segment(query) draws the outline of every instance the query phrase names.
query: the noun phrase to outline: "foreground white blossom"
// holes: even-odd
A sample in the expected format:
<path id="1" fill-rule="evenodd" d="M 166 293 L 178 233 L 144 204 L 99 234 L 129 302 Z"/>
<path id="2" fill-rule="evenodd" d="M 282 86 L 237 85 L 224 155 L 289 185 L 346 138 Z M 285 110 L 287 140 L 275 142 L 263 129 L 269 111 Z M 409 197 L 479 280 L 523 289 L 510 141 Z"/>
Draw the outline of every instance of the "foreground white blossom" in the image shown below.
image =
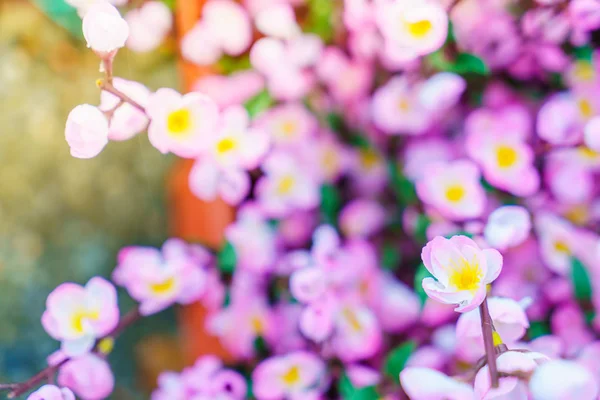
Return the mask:
<path id="1" fill-rule="evenodd" d="M 533 400 L 564 400 L 568 399 L 587 400 L 592 400 L 597 399 L 599 389 L 596 380 L 589 370 L 577 363 L 572 361 L 562 360 L 555 360 L 545 363 L 536 369 L 530 381 L 529 386 L 530 392 Z"/>
<path id="2" fill-rule="evenodd" d="M 489 218 L 484 230 L 484 236 L 487 243 L 493 247 L 502 250 L 519 245 L 529 236 L 531 229 L 531 218 L 528 211 L 524 207 L 518 206 L 504 206 L 497 209 L 490 214 Z"/>
<path id="3" fill-rule="evenodd" d="M 411 400 L 470 400 L 474 399 L 474 395 L 473 388 L 467 384 L 456 380 L 434 369 L 419 367 L 407 368 L 401 372 L 400 379 L 403 390 L 407 393 Z"/>
<path id="4" fill-rule="evenodd" d="M 105 3 L 99 3 L 89 7 L 83 19 L 82 28 L 84 37 L 87 43 L 87 46 L 102 56 L 106 56 L 124 46 L 129 35 L 129 27 L 127 23 L 121 16 L 118 10 L 112 5 Z"/>
<path id="5" fill-rule="evenodd" d="M 83 104 L 76 107 L 69 113 L 66 124 L 65 133 L 66 140 L 70 147 L 70 152 L 73 157 L 86 159 L 95 157 L 100 153 L 108 142 L 109 126 L 108 121 L 103 113 L 97 107 L 87 104 Z"/>

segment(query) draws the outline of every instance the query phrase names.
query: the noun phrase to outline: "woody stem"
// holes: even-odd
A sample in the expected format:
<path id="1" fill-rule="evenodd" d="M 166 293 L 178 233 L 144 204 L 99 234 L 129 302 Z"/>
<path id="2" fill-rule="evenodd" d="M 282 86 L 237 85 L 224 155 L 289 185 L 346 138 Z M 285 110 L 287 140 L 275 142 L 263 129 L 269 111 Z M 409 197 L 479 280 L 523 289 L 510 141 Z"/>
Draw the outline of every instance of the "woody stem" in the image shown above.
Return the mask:
<path id="1" fill-rule="evenodd" d="M 484 342 L 485 351 L 490 375 L 491 384 L 493 388 L 497 388 L 499 385 L 499 379 L 496 361 L 496 354 L 493 335 L 494 328 L 492 322 L 486 297 L 479 308 L 481 320 L 481 325 Z"/>

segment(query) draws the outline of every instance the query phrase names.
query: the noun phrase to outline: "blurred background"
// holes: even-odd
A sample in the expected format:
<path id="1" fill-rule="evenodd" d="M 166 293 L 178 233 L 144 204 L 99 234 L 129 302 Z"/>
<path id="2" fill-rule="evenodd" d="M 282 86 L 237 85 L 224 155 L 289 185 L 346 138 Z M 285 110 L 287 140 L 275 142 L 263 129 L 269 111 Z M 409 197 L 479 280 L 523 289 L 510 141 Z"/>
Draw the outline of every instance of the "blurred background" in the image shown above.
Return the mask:
<path id="1" fill-rule="evenodd" d="M 143 134 L 124 143 L 111 143 L 96 159 L 84 160 L 71 157 L 64 139 L 64 125 L 68 112 L 80 103 L 99 104 L 99 93 L 94 81 L 100 76 L 97 57 L 87 49 L 80 37 L 80 20 L 74 11 L 61 0 L 0 0 L 0 321 L 0 382 L 22 381 L 43 368 L 46 356 L 58 348 L 58 344 L 45 333 L 40 322 L 47 294 L 61 282 L 68 281 L 83 283 L 96 274 L 108 277 L 115 265 L 115 257 L 120 247 L 127 244 L 160 245 L 167 236 L 165 181 L 173 159 L 162 155 L 151 147 Z M 176 367 L 179 358 L 168 337 L 175 331 L 175 315 L 167 311 L 139 323 L 120 338 L 110 359 L 118 381 L 113 398 L 145 398 L 139 388 L 153 384 L 155 365 Z M 133 55 L 124 49 L 117 60 L 116 70 L 120 76 L 141 81 L 151 89 L 178 86 L 175 57 L 167 44 L 153 53 Z M 120 303 L 124 313 L 132 305 L 127 296 L 121 296 Z"/>

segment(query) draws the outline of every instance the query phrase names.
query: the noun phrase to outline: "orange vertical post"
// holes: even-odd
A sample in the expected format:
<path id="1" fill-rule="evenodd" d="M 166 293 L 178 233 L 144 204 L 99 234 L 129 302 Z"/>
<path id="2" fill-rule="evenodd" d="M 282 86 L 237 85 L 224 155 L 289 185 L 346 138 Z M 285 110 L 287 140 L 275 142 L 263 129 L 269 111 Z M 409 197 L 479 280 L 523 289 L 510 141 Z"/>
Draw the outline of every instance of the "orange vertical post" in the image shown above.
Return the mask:
<path id="1" fill-rule="evenodd" d="M 170 175 L 168 184 L 169 228 L 172 235 L 194 242 L 198 242 L 216 250 L 222 245 L 225 228 L 234 220 L 235 210 L 220 199 L 210 202 L 201 201 L 190 192 L 188 181 L 189 173 L 193 164 L 193 160 L 178 160 Z M 205 354 L 215 354 L 226 360 L 231 360 L 231 356 L 226 352 L 217 338 L 208 334 L 204 328 L 204 324 L 207 312 L 201 304 L 197 303 L 181 308 L 179 315 L 179 329 L 182 349 L 188 363 L 192 363 L 198 356 Z M 194 26 L 201 16 L 202 8 L 206 0 L 176 0 L 175 23 L 178 42 Z M 188 92 L 196 80 L 201 77 L 216 72 L 213 67 L 199 67 L 186 61 L 180 55 L 179 60 L 180 73 L 184 89 Z"/>

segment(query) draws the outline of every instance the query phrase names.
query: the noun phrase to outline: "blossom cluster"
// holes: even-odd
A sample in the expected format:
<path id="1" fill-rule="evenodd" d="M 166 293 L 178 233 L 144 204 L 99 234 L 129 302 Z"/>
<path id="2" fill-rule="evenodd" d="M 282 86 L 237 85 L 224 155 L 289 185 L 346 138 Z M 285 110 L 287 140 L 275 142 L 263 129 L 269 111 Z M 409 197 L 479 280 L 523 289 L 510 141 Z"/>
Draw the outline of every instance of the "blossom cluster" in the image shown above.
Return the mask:
<path id="1" fill-rule="evenodd" d="M 122 248 L 111 279 L 139 303 L 138 314 L 148 316 L 171 306 L 200 302 L 209 310 L 204 329 L 217 337 L 236 363 L 228 366 L 213 356 L 200 357 L 194 366 L 161 375 L 152 400 L 225 399 L 305 399 L 522 400 L 597 399 L 600 392 L 600 196 L 600 52 L 596 51 L 600 16 L 600 3 L 592 0 L 401 0 L 244 0 L 207 0 L 200 20 L 180 41 L 179 53 L 188 63 L 212 67 L 221 74 L 201 77 L 187 95 L 166 87 L 153 91 L 140 83 L 113 76 L 113 60 L 123 46 L 142 52 L 160 45 L 171 29 L 171 15 L 161 2 L 149 1 L 122 16 L 116 7 L 127 1 L 69 1 L 80 10 L 85 41 L 102 62 L 101 105 L 78 104 L 67 117 L 65 135 L 73 157 L 96 158 L 109 143 L 145 134 L 159 152 L 193 160 L 188 187 L 197 198 L 208 201 L 219 198 L 237 208 L 236 219 L 226 228 L 222 246 L 216 250 L 170 238 L 161 249 L 134 246 Z M 61 350 L 50 362 L 60 387 L 43 386 L 29 399 L 93 400 L 108 397 L 115 382 L 104 356 L 122 325 L 113 283 L 96 276 L 84 286 L 65 282 L 49 295 L 41 323 L 50 336 L 61 342 Z"/>

